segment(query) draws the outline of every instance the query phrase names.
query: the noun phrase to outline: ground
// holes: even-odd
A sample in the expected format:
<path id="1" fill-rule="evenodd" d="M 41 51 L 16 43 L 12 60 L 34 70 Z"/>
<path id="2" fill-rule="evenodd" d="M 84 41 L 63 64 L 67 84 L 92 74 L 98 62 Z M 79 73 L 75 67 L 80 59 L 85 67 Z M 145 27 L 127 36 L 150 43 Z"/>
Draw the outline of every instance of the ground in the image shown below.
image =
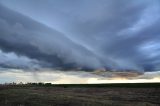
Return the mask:
<path id="1" fill-rule="evenodd" d="M 67 88 L 63 87 L 9 87 L 3 88 L 3 86 L 0 90 L 0 106 L 160 106 L 160 88 L 138 88 L 108 87 L 101 87 L 103 88 L 95 87 L 71 87 Z"/>

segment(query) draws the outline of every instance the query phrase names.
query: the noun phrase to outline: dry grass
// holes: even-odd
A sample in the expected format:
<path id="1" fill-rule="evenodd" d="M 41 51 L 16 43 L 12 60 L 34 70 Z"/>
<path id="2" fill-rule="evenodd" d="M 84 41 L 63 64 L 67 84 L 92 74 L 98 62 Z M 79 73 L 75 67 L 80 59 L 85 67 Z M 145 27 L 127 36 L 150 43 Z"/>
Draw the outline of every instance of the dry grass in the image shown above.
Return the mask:
<path id="1" fill-rule="evenodd" d="M 4 89 L 0 90 L 0 106 L 160 106 L 160 88 L 69 88 L 41 87 L 20 87 L 18 88 L 12 88 Z"/>

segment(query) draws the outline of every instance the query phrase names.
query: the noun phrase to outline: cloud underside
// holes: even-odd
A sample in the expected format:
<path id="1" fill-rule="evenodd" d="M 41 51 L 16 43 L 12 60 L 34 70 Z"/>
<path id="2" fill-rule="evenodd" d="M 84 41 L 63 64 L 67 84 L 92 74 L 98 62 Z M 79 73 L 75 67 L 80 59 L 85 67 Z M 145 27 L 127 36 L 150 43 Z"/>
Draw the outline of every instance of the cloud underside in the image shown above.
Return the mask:
<path id="1" fill-rule="evenodd" d="M 47 82 L 57 84 L 84 84 L 89 83 L 87 84 L 98 83 L 136 83 L 155 82 L 159 82 L 160 78 L 160 72 L 145 72 L 145 74 L 142 74 L 134 72 L 130 73 L 126 72 L 103 72 L 103 76 L 102 76 L 98 74 L 80 71 L 70 71 L 68 72 L 60 70 L 47 70 L 47 68 L 44 72 L 44 70 L 31 72 L 30 71 L 26 71 L 19 69 L 8 69 L 8 71 L 2 71 L 0 75 L 1 79 L 0 83 L 5 83 L 14 82 L 18 83 L 21 82 L 25 83 L 32 82 Z M 124 75 L 119 75 L 122 74 Z"/>
<path id="2" fill-rule="evenodd" d="M 39 1 L 37 7 L 35 6 L 37 2 L 29 0 L 19 2 L 15 0 L 12 3 L 8 1 L 2 0 L 0 7 L 0 68 L 36 69 L 47 68 L 55 69 L 68 70 L 78 69 L 81 70 L 93 70 L 97 69 L 118 70 L 152 71 L 156 71 L 160 69 L 160 29 L 159 31 L 160 23 L 160 4 L 158 0 L 151 1 L 147 0 L 130 0 L 132 1 L 124 0 L 119 1 L 115 0 L 85 0 L 72 2 L 72 0 L 59 2 L 60 1 Z"/>

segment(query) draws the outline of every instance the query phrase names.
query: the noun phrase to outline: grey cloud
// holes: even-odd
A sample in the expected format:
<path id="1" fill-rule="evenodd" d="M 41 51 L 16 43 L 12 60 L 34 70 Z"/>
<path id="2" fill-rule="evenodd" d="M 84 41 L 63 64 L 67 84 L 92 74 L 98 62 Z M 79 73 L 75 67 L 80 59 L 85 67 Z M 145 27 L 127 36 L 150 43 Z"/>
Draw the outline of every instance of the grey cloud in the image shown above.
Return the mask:
<path id="1" fill-rule="evenodd" d="M 103 66 L 101 62 L 96 55 L 95 55 L 84 47 L 80 45 L 75 43 L 71 40 L 69 39 L 61 33 L 44 25 L 37 22 L 25 16 L 21 15 L 21 14 L 10 10 L 2 6 L 1 5 L 0 18 L 0 25 L 1 23 L 0 29 L 1 33 L 0 40 L 0 46 L 3 51 L 8 52 L 13 52 L 20 55 L 24 55 L 29 57 L 30 58 L 36 59 L 42 61 L 47 62 L 53 66 L 53 67 L 68 68 L 84 67 L 88 68 L 92 68 L 101 67 Z"/>
<path id="2" fill-rule="evenodd" d="M 25 68 L 30 69 L 39 69 L 41 68 L 40 64 L 41 63 L 33 59 L 30 59 L 24 56 L 17 56 L 16 54 L 12 53 L 5 53 L 1 51 L 0 52 L 0 65 L 2 69 L 2 67 L 5 68 L 17 68 L 15 69 L 19 68 L 22 69 L 20 68 L 27 69 Z"/>
<path id="3" fill-rule="evenodd" d="M 62 67 L 69 66 L 73 68 L 77 67 L 102 68 L 110 68 L 114 70 L 127 70 L 152 71 L 159 70 L 158 64 L 160 64 L 159 51 L 160 44 L 158 43 L 160 38 L 160 33 L 159 29 L 160 23 L 160 14 L 159 16 L 160 8 L 160 2 L 157 0 L 152 1 L 148 0 L 119 0 L 121 1 L 113 0 L 80 0 L 82 1 L 74 0 L 65 0 L 55 1 L 49 0 L 45 1 L 41 0 L 37 1 L 25 0 L 17 1 L 19 0 L 13 0 L 13 2 L 2 0 L 1 1 L 4 5 L 9 8 L 19 12 L 19 13 L 11 11 L 9 13 L 1 6 L 0 17 L 0 24 L 1 22 L 0 30 L 6 36 L 0 36 L 0 45 L 3 50 L 13 51 L 20 54 L 43 61 L 54 64 L 57 63 L 55 66 Z M 154 42 L 154 46 L 151 46 L 150 42 Z M 19 45 L 16 48 L 13 44 Z M 158 53 L 157 54 L 153 56 L 154 52 Z M 22 14 L 26 16 L 20 15 Z M 33 19 L 29 19 L 29 17 Z M 146 47 L 150 46 L 149 48 Z"/>

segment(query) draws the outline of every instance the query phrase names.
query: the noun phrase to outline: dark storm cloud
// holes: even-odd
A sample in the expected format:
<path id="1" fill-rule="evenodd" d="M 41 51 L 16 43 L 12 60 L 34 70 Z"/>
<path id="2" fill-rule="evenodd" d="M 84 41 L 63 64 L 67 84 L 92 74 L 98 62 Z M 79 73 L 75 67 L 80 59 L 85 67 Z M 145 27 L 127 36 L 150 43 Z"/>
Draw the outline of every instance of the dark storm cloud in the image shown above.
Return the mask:
<path id="1" fill-rule="evenodd" d="M 32 59 L 37 59 L 37 60 L 46 62 L 53 67 L 65 68 L 84 67 L 90 68 L 101 67 L 101 63 L 100 60 L 98 60 L 96 56 L 84 47 L 73 42 L 61 33 L 35 21 L 27 17 L 15 12 L 8 9 L 2 6 L 0 6 L 0 29 L 1 33 L 0 40 L 0 45 L 1 49 L 5 52 L 13 52 L 19 55 L 24 55 Z M 91 61 L 94 63 L 89 63 Z"/>
<path id="2" fill-rule="evenodd" d="M 58 1 L 46 0 L 48 1 L 41 0 L 35 1 L 37 0 L 13 0 L 12 2 L 8 0 L 1 0 L 2 4 L 11 9 L 18 12 L 14 12 L 2 6 L 0 8 L 0 30 L 1 34 L 0 39 L 0 46 L 3 51 L 8 52 L 13 52 L 19 55 L 24 55 L 30 58 L 44 63 L 46 67 L 52 66 L 53 67 L 65 67 L 78 68 L 82 67 L 89 68 L 99 68 L 124 69 L 124 70 L 128 69 L 132 70 L 149 71 L 159 70 L 160 58 L 160 29 L 159 31 L 160 23 L 160 2 L 157 0 L 117 0 L 56 0 Z"/>
<path id="3" fill-rule="evenodd" d="M 14 53 L 5 53 L 1 51 L 0 52 L 0 67 L 3 69 L 0 69 L 2 72 L 4 67 L 5 69 L 5 70 L 9 68 L 22 69 L 22 68 L 25 69 L 39 69 L 41 68 L 40 64 L 43 64 L 33 59 L 30 59 L 24 56 L 18 56 Z"/>

